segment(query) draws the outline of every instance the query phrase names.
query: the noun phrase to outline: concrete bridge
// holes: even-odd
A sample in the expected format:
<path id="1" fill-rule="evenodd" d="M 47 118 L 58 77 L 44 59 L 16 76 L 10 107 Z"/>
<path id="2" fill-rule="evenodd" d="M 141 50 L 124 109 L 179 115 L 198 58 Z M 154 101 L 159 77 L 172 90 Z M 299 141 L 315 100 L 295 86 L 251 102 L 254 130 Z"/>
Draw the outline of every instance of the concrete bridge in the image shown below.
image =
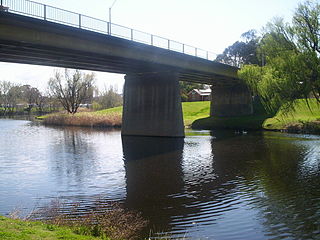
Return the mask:
<path id="1" fill-rule="evenodd" d="M 187 81 L 208 84 L 212 85 L 212 93 L 211 114 L 215 116 L 232 116 L 247 115 L 252 113 L 251 97 L 246 86 L 237 76 L 237 68 L 209 60 L 207 51 L 205 55 L 206 59 L 197 56 L 202 50 L 194 48 L 194 56 L 187 54 L 186 50 L 190 46 L 165 39 L 168 44 L 168 49 L 161 48 L 154 43 L 159 37 L 151 35 L 149 45 L 134 40 L 135 30 L 130 29 L 130 39 L 119 38 L 110 33 L 113 26 L 106 21 L 108 33 L 97 31 L 83 25 L 84 19 L 83 15 L 78 14 L 78 24 L 62 24 L 49 17 L 48 6 L 40 4 L 45 11 L 40 16 L 22 12 L 15 9 L 0 8 L 0 61 L 81 69 L 125 74 L 123 120 L 122 135 L 184 137 L 184 128 L 180 96 L 179 81 Z M 22 16 L 24 15 L 31 15 L 34 17 Z M 181 47 L 178 51 L 177 46 Z"/>

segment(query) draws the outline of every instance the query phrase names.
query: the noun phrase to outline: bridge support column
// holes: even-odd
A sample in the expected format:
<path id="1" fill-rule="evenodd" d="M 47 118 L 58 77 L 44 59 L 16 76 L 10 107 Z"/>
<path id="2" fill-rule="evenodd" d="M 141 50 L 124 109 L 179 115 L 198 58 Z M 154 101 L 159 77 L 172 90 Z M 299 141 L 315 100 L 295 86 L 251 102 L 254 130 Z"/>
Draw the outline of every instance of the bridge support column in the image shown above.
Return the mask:
<path id="1" fill-rule="evenodd" d="M 143 136 L 179 137 L 184 137 L 184 128 L 178 76 L 174 73 L 146 73 L 144 74 L 128 74 L 125 76 L 124 93 L 124 100 L 122 126 L 122 135 Z"/>
<path id="2" fill-rule="evenodd" d="M 250 115 L 253 113 L 252 98 L 247 86 L 244 84 L 238 84 L 233 86 L 213 86 L 212 89 L 211 101 L 210 114 L 212 116 L 226 117 L 237 116 Z"/>

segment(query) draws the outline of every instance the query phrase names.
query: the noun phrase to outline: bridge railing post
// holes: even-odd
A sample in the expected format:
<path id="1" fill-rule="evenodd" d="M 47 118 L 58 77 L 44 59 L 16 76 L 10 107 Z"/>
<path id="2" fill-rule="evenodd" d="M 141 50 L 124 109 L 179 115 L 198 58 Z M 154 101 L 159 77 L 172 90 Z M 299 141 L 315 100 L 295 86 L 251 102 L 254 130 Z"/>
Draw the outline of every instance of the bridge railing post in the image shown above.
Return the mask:
<path id="1" fill-rule="evenodd" d="M 131 30 L 131 41 L 133 41 L 133 33 L 134 35 L 133 29 L 129 29 Z"/>
<path id="2" fill-rule="evenodd" d="M 110 22 L 107 22 L 107 34 L 110 35 L 111 35 L 111 29 Z"/>
<path id="3" fill-rule="evenodd" d="M 151 46 L 153 46 L 153 35 L 151 33 Z"/>
<path id="4" fill-rule="evenodd" d="M 195 55 L 197 58 L 197 54 L 198 50 L 199 49 L 195 48 Z"/>
<path id="5" fill-rule="evenodd" d="M 170 40 L 168 38 L 168 50 L 170 50 Z"/>
<path id="6" fill-rule="evenodd" d="M 45 21 L 47 17 L 46 16 L 46 5 L 43 5 L 44 9 L 44 19 Z"/>
<path id="7" fill-rule="evenodd" d="M 79 28 L 81 28 L 81 14 L 79 14 Z"/>

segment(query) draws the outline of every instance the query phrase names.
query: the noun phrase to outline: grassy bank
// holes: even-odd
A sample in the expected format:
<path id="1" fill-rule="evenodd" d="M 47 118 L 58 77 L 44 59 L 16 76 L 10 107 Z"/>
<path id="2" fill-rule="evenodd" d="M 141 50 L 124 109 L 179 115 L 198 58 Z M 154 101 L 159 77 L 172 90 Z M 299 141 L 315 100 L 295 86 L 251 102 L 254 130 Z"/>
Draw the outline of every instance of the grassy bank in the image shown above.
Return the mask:
<path id="1" fill-rule="evenodd" d="M 191 127 L 194 129 L 206 129 L 208 130 L 213 129 L 227 129 L 248 130 L 255 130 L 262 129 L 262 126 L 266 118 L 270 117 L 269 116 L 265 114 L 261 114 L 257 115 L 236 117 L 210 117 L 198 119 L 193 122 Z"/>
<path id="2" fill-rule="evenodd" d="M 287 113 L 283 111 L 283 109 L 279 110 L 276 115 L 271 118 L 266 119 L 263 124 L 263 128 L 269 130 L 285 130 L 291 132 L 320 133 L 320 106 L 315 99 L 309 99 L 309 107 L 305 100 L 300 99 L 295 101 L 294 110 Z"/>
<path id="3" fill-rule="evenodd" d="M 142 231 L 147 227 L 148 221 L 143 218 L 139 212 L 127 210 L 119 203 L 107 201 L 100 199 L 95 202 L 93 209 L 84 213 L 83 211 L 85 204 L 76 202 L 72 203 L 62 202 L 57 199 L 45 205 L 32 211 L 27 217 L 21 218 L 18 211 L 11 213 L 9 219 L 0 215 L 0 239 L 77 239 L 84 239 L 125 240 L 141 239 Z"/>
<path id="4" fill-rule="evenodd" d="M 57 239 L 84 240 L 102 239 L 103 238 L 98 238 L 91 236 L 86 236 L 77 234 L 73 232 L 70 228 L 66 227 L 62 227 L 50 224 L 46 224 L 41 222 L 37 222 L 18 220 L 7 218 L 0 216 L 0 239 L 5 240 L 14 240 L 12 239 L 21 240 L 53 240 Z"/>
<path id="5" fill-rule="evenodd" d="M 254 115 L 237 117 L 209 117 L 197 119 L 192 123 L 192 128 L 199 129 L 227 129 L 250 130 L 259 130 L 257 129 L 274 130 L 278 131 L 282 130 L 290 132 L 303 133 L 320 133 L 320 108 L 315 99 L 309 99 L 309 107 L 305 100 L 300 99 L 295 102 L 294 110 L 287 113 L 281 108 L 274 116 L 267 115 L 260 104 L 254 104 L 255 113 Z"/>
<path id="6" fill-rule="evenodd" d="M 64 113 L 59 113 L 49 114 L 44 116 L 38 117 L 39 120 L 43 120 L 45 124 L 52 125 L 59 125 L 95 127 L 121 127 L 122 119 L 122 107 L 116 107 L 114 108 L 106 109 L 94 112 L 80 112 L 73 115 Z M 186 126 L 190 125 L 195 120 L 199 118 L 203 118 L 209 116 L 210 108 L 210 101 L 204 102 L 186 102 L 182 103 L 184 122 Z"/>
<path id="7" fill-rule="evenodd" d="M 262 129 L 263 124 L 266 119 L 270 117 L 270 115 L 266 114 L 261 103 L 254 103 L 253 105 L 255 114 L 253 115 L 234 117 L 209 117 L 209 113 L 205 118 L 199 118 L 192 122 L 191 128 L 195 129 L 208 129 L 206 130 L 215 129 L 225 129 L 248 130 L 255 130 Z"/>
<path id="8" fill-rule="evenodd" d="M 196 120 L 201 118 L 205 118 L 209 116 L 210 114 L 210 101 L 204 101 L 202 102 L 183 102 L 182 105 L 183 114 L 184 122 L 185 126 L 189 126 Z"/>
<path id="9" fill-rule="evenodd" d="M 255 115 L 236 117 L 209 117 L 210 111 L 210 101 L 200 102 L 183 102 L 182 104 L 184 123 L 186 127 L 190 126 L 195 129 L 222 129 L 255 130 L 261 129 L 272 130 L 286 130 L 292 132 L 320 132 L 320 108 L 314 98 L 309 100 L 310 110 L 305 100 L 297 100 L 295 106 L 295 110 L 285 114 L 281 108 L 275 116 L 271 116 L 265 113 L 261 104 L 254 104 Z M 101 127 L 121 127 L 122 117 L 122 107 L 112 108 L 94 112 L 80 112 L 74 115 L 66 114 L 51 114 L 43 117 L 45 123 L 52 125 L 69 125 L 78 126 Z"/>
<path id="10" fill-rule="evenodd" d="M 209 116 L 210 112 L 210 101 L 204 101 L 202 102 L 183 102 L 182 105 L 183 114 L 184 122 L 185 126 L 191 125 L 193 121 L 197 119 L 202 118 Z M 102 116 L 110 114 L 122 114 L 122 107 L 115 107 L 117 108 L 112 108 L 94 112 L 94 114 L 100 115 Z"/>

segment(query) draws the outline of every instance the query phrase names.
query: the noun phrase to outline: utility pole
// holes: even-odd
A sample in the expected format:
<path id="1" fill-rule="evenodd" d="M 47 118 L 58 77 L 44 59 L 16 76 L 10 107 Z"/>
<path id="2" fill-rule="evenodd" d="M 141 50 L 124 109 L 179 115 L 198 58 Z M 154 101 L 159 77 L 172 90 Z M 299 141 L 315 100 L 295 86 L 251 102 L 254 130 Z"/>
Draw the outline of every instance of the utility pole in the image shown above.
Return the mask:
<path id="1" fill-rule="evenodd" d="M 111 10 L 114 5 L 115 4 L 117 0 L 114 0 L 112 4 L 109 8 L 109 22 L 108 27 L 109 25 L 108 30 L 108 32 L 111 36 Z"/>

